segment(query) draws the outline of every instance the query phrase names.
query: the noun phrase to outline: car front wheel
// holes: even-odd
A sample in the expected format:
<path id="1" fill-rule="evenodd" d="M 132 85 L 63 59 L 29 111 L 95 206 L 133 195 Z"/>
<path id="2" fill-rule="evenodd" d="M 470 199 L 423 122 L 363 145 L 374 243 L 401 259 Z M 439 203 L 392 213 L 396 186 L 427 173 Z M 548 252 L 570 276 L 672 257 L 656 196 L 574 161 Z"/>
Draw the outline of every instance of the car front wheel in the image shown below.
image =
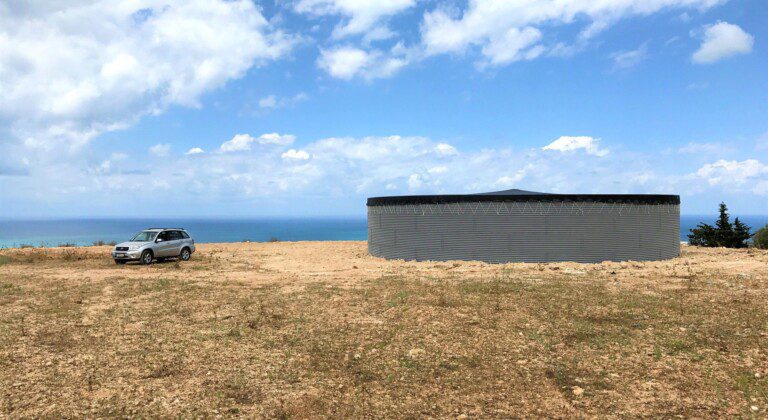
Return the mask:
<path id="1" fill-rule="evenodd" d="M 152 263 L 153 257 L 153 256 L 151 252 L 152 251 L 146 250 L 141 254 L 141 263 L 145 265 L 148 265 Z"/>
<path id="2" fill-rule="evenodd" d="M 191 255 L 190 250 L 187 248 L 183 248 L 180 255 L 181 260 L 186 261 L 187 261 L 190 259 Z"/>

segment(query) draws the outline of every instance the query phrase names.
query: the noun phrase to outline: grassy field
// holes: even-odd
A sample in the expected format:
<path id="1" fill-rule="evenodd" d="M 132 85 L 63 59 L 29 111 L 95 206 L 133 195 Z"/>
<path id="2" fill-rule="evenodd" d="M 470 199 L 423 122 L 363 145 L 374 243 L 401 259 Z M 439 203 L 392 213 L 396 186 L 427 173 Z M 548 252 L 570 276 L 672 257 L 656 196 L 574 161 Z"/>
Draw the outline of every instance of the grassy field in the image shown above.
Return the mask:
<path id="1" fill-rule="evenodd" d="M 768 251 L 684 248 L 682 257 L 671 261 L 643 263 L 489 265 L 475 262 L 423 263 L 382 260 L 367 256 L 363 242 L 207 244 L 187 263 L 116 266 L 108 257 L 108 247 L 0 250 L 0 417 L 77 416 L 247 416 L 289 418 L 326 417 L 494 417 L 527 416 L 576 417 L 604 416 L 693 417 L 735 416 L 765 418 L 768 408 Z"/>

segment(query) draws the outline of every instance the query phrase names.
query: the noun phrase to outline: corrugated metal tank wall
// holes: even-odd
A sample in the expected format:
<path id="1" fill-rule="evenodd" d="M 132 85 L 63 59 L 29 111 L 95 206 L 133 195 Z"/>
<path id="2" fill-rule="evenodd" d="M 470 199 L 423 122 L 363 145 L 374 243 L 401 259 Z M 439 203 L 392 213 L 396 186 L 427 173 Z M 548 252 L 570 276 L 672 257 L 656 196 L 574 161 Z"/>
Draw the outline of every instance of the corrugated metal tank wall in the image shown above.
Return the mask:
<path id="1" fill-rule="evenodd" d="M 587 263 L 634 260 L 641 261 L 670 259 L 678 256 L 680 251 L 679 228 L 679 205 L 671 204 L 584 203 L 556 203 L 476 202 L 472 203 L 386 205 L 368 206 L 368 247 L 371 255 L 392 259 L 421 260 L 477 260 L 495 263 L 571 261 Z"/>

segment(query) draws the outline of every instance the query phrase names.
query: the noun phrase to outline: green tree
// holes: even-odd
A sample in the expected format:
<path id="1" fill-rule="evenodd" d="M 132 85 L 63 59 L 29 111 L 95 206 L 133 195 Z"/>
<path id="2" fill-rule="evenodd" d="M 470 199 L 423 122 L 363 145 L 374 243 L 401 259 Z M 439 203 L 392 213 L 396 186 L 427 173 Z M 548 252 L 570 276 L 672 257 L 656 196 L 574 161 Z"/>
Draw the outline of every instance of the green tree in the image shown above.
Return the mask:
<path id="1" fill-rule="evenodd" d="M 732 247 L 737 248 L 742 248 L 748 246 L 748 241 L 752 236 L 750 233 L 750 227 L 742 223 L 737 216 L 734 221 L 733 232 Z"/>
<path id="2" fill-rule="evenodd" d="M 731 247 L 734 242 L 734 235 L 733 226 L 730 222 L 727 205 L 722 201 L 719 206 L 719 217 L 715 224 L 716 230 L 716 237 L 715 235 L 716 246 L 725 247 Z"/>
<path id="3" fill-rule="evenodd" d="M 690 230 L 691 233 L 688 236 L 689 244 L 695 246 L 712 247 L 716 246 L 716 230 L 713 226 L 703 223 L 699 223 L 696 228 Z"/>
<path id="4" fill-rule="evenodd" d="M 724 202 L 719 205 L 719 216 L 714 226 L 703 223 L 701 223 L 695 228 L 691 230 L 688 236 L 690 245 L 698 246 L 711 247 L 744 248 L 748 246 L 748 242 L 752 235 L 750 233 L 750 227 L 744 224 L 737 218 L 731 224 L 727 206 Z"/>
<path id="5" fill-rule="evenodd" d="M 768 224 L 755 233 L 752 239 L 755 246 L 760 249 L 768 249 Z"/>

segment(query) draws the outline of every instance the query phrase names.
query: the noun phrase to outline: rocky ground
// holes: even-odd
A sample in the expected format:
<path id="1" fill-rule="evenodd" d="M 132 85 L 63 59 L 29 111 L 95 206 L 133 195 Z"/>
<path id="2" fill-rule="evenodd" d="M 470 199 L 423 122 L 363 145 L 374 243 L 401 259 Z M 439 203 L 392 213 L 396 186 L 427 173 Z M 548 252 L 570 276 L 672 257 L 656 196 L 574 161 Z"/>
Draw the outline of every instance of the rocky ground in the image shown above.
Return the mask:
<path id="1" fill-rule="evenodd" d="M 683 248 L 682 257 L 664 262 L 583 264 L 570 263 L 493 265 L 474 262 L 417 262 L 387 261 L 367 255 L 365 242 L 279 243 L 203 244 L 190 262 L 116 266 L 109 257 L 107 247 L 0 250 L 0 417 L 155 416 L 344 417 L 499 417 L 522 416 L 577 417 L 697 417 L 736 416 L 764 418 L 768 413 L 768 251 Z"/>

